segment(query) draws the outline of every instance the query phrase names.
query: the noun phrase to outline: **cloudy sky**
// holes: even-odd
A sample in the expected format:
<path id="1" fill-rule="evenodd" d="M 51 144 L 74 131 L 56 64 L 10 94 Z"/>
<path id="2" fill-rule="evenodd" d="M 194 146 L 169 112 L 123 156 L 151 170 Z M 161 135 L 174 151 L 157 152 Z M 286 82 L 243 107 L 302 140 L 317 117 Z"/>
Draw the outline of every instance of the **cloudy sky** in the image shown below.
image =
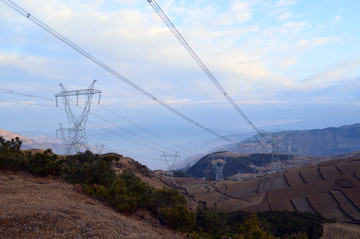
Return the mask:
<path id="1" fill-rule="evenodd" d="M 220 0 L 157 0 L 158 4 L 227 92 L 260 130 L 283 129 L 302 129 L 321 128 L 359 123 L 360 90 L 360 3 L 356 0 L 319 0 L 315 1 L 297 0 Z M 184 120 L 103 69 L 7 6 L 0 0 L 0 128 L 14 132 L 31 131 L 48 133 L 55 132 L 60 123 L 67 127 L 65 111 L 55 107 L 54 95 L 60 91 L 60 82 L 69 90 L 87 88 L 93 80 L 98 80 L 94 87 L 103 91 L 100 105 L 92 105 L 88 129 L 101 131 L 103 136 L 109 134 L 119 150 L 137 156 L 140 161 L 149 165 L 161 152 L 154 149 L 152 159 L 145 159 L 149 151 L 148 142 L 125 131 L 114 134 L 114 128 L 121 127 L 131 132 L 135 132 L 146 138 L 147 133 L 141 133 L 129 121 L 177 144 L 185 144 L 212 135 Z M 135 84 L 193 120 L 221 135 L 242 132 L 251 132 L 252 128 L 234 109 L 171 33 L 146 0 L 47 0 L 14 0 L 16 4 Z M 151 141 L 169 148 L 174 147 L 148 135 Z M 93 134 L 89 140 L 100 144 L 104 143 Z M 142 144 L 131 141 L 132 147 L 124 147 L 130 142 L 120 136 L 136 140 Z M 22 95 L 18 93 L 41 97 L 37 98 Z"/>

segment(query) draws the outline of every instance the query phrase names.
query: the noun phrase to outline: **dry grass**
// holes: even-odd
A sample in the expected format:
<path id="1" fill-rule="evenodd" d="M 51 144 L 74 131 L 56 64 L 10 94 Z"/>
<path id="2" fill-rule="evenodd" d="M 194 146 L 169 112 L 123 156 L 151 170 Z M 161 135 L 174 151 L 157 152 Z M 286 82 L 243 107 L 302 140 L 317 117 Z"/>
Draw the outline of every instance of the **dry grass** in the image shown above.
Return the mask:
<path id="1" fill-rule="evenodd" d="M 152 239 L 163 238 L 183 238 L 185 237 L 162 227 L 158 222 L 145 213 L 140 213 L 136 216 L 127 217 L 116 212 L 110 208 L 105 206 L 99 202 L 76 191 L 73 185 L 68 184 L 54 178 L 44 178 L 36 177 L 23 173 L 18 174 L 0 171 L 0 238 L 148 238 Z"/>
<path id="2" fill-rule="evenodd" d="M 299 170 L 297 169 L 293 169 L 286 172 L 286 175 L 285 175 L 291 187 L 301 186 L 305 184 L 306 184 L 302 179 L 299 173 Z"/>
<path id="3" fill-rule="evenodd" d="M 200 201 L 205 202 L 209 205 L 213 205 L 216 202 L 219 208 L 229 211 L 243 210 L 248 211 L 266 210 L 270 209 L 275 210 L 296 210 L 293 204 L 294 202 L 300 211 L 316 211 L 326 218 L 331 219 L 335 218 L 339 222 L 351 222 L 360 221 L 360 159 L 348 158 L 350 159 L 340 159 L 329 162 L 304 166 L 303 167 L 251 180 L 239 182 L 226 180 L 219 182 L 211 182 L 202 180 L 188 179 L 176 179 L 177 184 L 185 188 L 194 201 Z M 339 191 L 344 192 L 339 205 L 333 196 L 329 194 L 329 191 Z M 301 172 L 307 183 L 304 182 L 299 172 Z M 347 216 L 343 211 L 352 216 L 352 217 Z"/>
<path id="4" fill-rule="evenodd" d="M 360 226 L 358 225 L 337 223 L 333 224 L 324 224 L 324 231 L 322 239 L 356 239 L 360 238 Z"/>

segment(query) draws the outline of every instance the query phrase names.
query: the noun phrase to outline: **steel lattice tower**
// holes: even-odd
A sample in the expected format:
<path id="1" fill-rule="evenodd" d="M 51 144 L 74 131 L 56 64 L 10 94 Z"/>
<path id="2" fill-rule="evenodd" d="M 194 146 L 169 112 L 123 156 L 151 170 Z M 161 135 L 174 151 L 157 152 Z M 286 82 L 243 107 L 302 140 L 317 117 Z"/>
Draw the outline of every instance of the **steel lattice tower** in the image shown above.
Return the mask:
<path id="1" fill-rule="evenodd" d="M 278 135 L 273 135 L 272 138 L 271 147 L 272 145 L 272 155 L 270 172 L 273 173 L 281 171 L 280 163 L 279 148 Z"/>
<path id="2" fill-rule="evenodd" d="M 95 90 L 94 87 L 96 80 L 94 80 L 88 89 L 76 90 L 68 90 L 60 83 L 61 92 L 55 95 L 56 101 L 56 105 L 58 108 L 58 97 L 61 97 L 63 101 L 64 107 L 68 120 L 69 128 L 63 128 L 61 124 L 59 129 L 57 131 L 57 136 L 58 138 L 60 133 L 62 141 L 65 147 L 65 154 L 68 155 L 83 151 L 83 150 L 87 149 L 87 143 L 85 130 L 88 117 L 93 97 L 95 94 L 99 94 L 99 98 L 98 103 L 100 103 L 101 90 Z M 72 109 L 71 104 L 71 98 L 76 96 L 76 106 L 80 108 L 79 103 L 79 99 L 82 95 L 85 100 L 83 108 L 77 116 Z"/>
<path id="3" fill-rule="evenodd" d="M 224 177 L 223 176 L 223 169 L 225 164 L 223 163 L 214 163 L 216 164 L 212 164 L 214 165 L 212 166 L 215 172 L 215 180 L 218 181 L 222 181 Z"/>
<path id="4" fill-rule="evenodd" d="M 180 156 L 178 153 L 174 154 L 167 154 L 163 153 L 161 156 L 161 158 L 163 158 L 167 166 L 168 172 L 168 173 L 172 178 L 173 176 L 173 172 L 175 169 L 176 162 Z"/>
<path id="5" fill-rule="evenodd" d="M 212 168 L 214 169 L 215 175 L 215 180 L 218 181 L 222 181 L 224 179 L 223 172 L 224 166 L 226 163 L 226 156 L 224 156 L 224 159 L 218 158 L 216 160 L 216 155 L 211 155 L 212 161 L 211 159 Z"/>

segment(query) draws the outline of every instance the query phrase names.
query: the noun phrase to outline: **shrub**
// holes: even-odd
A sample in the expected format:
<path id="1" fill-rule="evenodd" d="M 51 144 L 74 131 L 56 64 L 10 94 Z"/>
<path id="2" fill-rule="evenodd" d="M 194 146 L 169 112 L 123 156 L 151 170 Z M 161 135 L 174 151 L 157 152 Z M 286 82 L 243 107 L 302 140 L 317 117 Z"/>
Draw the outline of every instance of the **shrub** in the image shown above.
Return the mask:
<path id="1" fill-rule="evenodd" d="M 148 210 L 150 206 L 151 197 L 154 189 L 149 186 L 141 180 L 141 179 L 131 172 L 126 171 L 119 175 L 118 175 L 112 184 L 110 188 L 110 192 L 112 199 L 112 203 L 119 211 L 123 212 L 132 213 L 139 209 L 143 209 Z"/>
<path id="2" fill-rule="evenodd" d="M 35 153 L 34 155 L 30 154 L 27 155 L 26 165 L 29 172 L 36 175 L 46 176 L 47 175 L 59 175 L 61 170 L 61 168 L 57 155 L 52 153 L 51 149 L 47 149 L 44 153 Z"/>
<path id="3" fill-rule="evenodd" d="M 80 153 L 66 157 L 65 159 L 61 161 L 62 171 L 63 171 L 62 175 L 64 178 L 72 183 L 85 184 L 94 185 L 92 184 L 102 185 L 106 187 L 110 186 L 115 177 L 115 173 L 112 169 L 111 165 L 112 157 L 101 157 L 95 154 L 88 150 L 83 153 Z"/>
<path id="4" fill-rule="evenodd" d="M 288 236 L 296 234 L 300 235 L 305 232 L 307 236 L 312 239 L 317 239 L 321 238 L 323 232 L 323 228 L 322 223 L 328 220 L 319 215 L 307 212 L 303 213 L 302 212 L 288 211 L 267 211 L 263 212 L 258 212 L 259 217 L 269 222 L 270 226 L 270 231 L 276 236 Z"/>
<path id="5" fill-rule="evenodd" d="M 185 197 L 176 190 L 171 188 L 165 188 L 155 191 L 153 196 L 151 212 L 158 218 L 160 222 L 172 228 L 182 230 L 184 231 L 194 226 L 195 224 L 195 219 L 194 215 L 187 207 L 187 202 Z"/>
<path id="6" fill-rule="evenodd" d="M 0 169 L 11 170 L 27 170 L 25 161 L 24 156 L 20 149 L 22 143 L 18 137 L 9 141 L 0 136 Z"/>

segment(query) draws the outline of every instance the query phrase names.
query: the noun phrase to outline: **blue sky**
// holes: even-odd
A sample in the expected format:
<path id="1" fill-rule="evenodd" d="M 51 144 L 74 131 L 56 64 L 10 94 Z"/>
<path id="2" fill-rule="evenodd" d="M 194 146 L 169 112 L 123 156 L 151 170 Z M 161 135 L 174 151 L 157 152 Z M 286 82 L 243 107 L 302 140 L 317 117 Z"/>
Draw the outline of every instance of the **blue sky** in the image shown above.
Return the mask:
<path id="1" fill-rule="evenodd" d="M 251 120 L 261 129 L 299 129 L 320 128 L 358 123 L 360 101 L 358 91 L 360 84 L 360 3 L 355 0 L 320 0 L 316 1 L 278 0 L 251 0 L 247 1 L 229 0 L 218 1 L 212 0 L 177 0 L 163 1 L 157 2 L 228 93 Z M 250 127 L 224 98 L 166 27 L 146 0 L 118 1 L 19 0 L 14 2 L 136 84 L 201 124 L 221 134 L 253 131 Z M 70 90 L 86 88 L 94 78 L 98 81 L 94 87 L 103 91 L 101 103 L 132 121 L 180 144 L 184 144 L 203 137 L 213 137 L 155 103 L 93 63 L 0 2 L 0 88 L 53 99 L 60 90 L 59 82 Z M 60 122 L 66 125 L 65 113 L 54 107 L 55 103 L 40 99 L 6 94 L 0 90 L 0 128 L 17 132 L 26 131 L 55 132 Z M 127 123 L 95 104 L 91 111 L 106 118 L 116 125 L 133 130 Z M 127 151 L 152 155 L 153 160 L 159 152 L 148 152 L 139 145 L 129 146 L 119 138 L 119 144 Z M 115 126 L 90 115 L 88 120 L 106 129 Z M 153 164 L 147 159 L 139 159 L 142 163 Z M 95 125 L 89 124 L 88 129 L 98 129 Z"/>

